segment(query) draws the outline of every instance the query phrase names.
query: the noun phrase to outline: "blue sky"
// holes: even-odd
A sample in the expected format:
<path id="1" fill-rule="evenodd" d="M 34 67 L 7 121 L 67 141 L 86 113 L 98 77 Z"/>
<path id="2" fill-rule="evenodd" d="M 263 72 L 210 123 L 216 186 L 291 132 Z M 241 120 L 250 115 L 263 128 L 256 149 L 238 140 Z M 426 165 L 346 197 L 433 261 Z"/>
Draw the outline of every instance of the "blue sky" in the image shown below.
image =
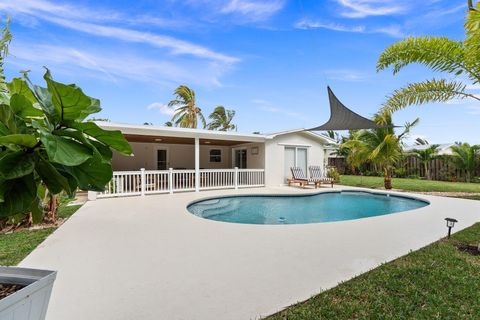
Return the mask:
<path id="1" fill-rule="evenodd" d="M 376 73 L 375 63 L 383 48 L 409 35 L 445 35 L 459 40 L 463 38 L 463 19 L 466 8 L 465 0 L 397 0 L 328 0 L 324 1 L 290 0 L 259 1 L 255 0 L 142 0 L 132 1 L 96 0 L 1 0 L 0 5 L 2 16 L 11 15 L 14 38 L 6 67 L 7 77 L 17 76 L 19 70 L 31 69 L 31 77 L 37 82 L 41 82 L 42 66 L 48 66 L 57 80 L 80 85 L 88 95 L 101 99 L 103 110 L 98 116 L 117 122 L 162 124 L 170 119 L 172 111 L 165 106 L 173 97 L 171 92 L 179 85 L 184 83 L 196 91 L 199 106 L 206 115 L 218 105 L 237 110 L 236 122 L 241 132 L 263 131 L 268 132 L 319 125 L 328 119 L 329 113 L 326 85 L 330 85 L 338 97 L 349 107 L 366 116 L 373 115 L 390 92 L 406 83 L 439 76 L 419 66 L 411 66 L 394 76 L 388 71 Z M 421 136 L 435 143 L 459 141 L 480 142 L 480 104 L 464 100 L 441 105 L 427 105 L 398 112 L 393 116 L 397 125 L 421 117 L 421 122 L 412 132 L 413 137 Z M 472 86 L 473 93 L 479 88 Z"/>

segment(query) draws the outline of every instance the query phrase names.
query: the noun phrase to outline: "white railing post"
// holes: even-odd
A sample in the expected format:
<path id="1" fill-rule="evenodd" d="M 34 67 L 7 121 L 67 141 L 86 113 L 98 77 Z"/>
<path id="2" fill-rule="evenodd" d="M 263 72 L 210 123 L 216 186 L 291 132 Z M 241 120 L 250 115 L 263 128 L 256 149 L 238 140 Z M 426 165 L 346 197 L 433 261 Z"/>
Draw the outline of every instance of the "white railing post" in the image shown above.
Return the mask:
<path id="1" fill-rule="evenodd" d="M 145 168 L 142 168 L 140 169 L 141 173 L 141 196 L 145 196 L 146 183 Z"/>
<path id="2" fill-rule="evenodd" d="M 195 191 L 198 192 L 199 192 L 200 188 L 200 142 L 198 137 L 196 137 L 195 140 L 195 155 L 194 153 L 195 159 Z"/>
<path id="3" fill-rule="evenodd" d="M 239 182 L 238 180 L 239 176 L 238 167 L 235 167 L 234 170 L 235 170 L 234 173 L 234 188 L 237 189 L 238 189 L 238 182 Z"/>
<path id="4" fill-rule="evenodd" d="M 173 168 L 169 168 L 168 177 L 168 189 L 170 194 L 174 193 L 173 192 Z"/>
<path id="5" fill-rule="evenodd" d="M 93 191 L 88 191 L 87 199 L 90 201 L 94 201 L 97 200 L 97 192 Z"/>

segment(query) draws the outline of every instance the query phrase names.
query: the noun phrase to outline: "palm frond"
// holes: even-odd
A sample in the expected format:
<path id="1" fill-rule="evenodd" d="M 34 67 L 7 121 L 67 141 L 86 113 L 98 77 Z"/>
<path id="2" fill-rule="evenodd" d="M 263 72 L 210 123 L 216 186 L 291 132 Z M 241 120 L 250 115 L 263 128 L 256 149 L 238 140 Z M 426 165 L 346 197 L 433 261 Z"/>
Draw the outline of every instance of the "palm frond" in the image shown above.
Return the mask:
<path id="1" fill-rule="evenodd" d="M 480 2 L 477 2 L 476 9 L 472 7 L 469 10 L 464 27 L 466 32 L 466 39 L 464 40 L 465 50 L 465 64 L 476 73 L 477 77 L 473 79 L 476 84 L 480 81 L 480 39 Z"/>
<path id="2" fill-rule="evenodd" d="M 405 87 L 396 90 L 388 97 L 386 102 L 382 105 L 382 112 L 391 113 L 411 105 L 416 105 L 433 102 L 445 102 L 455 98 L 463 99 L 468 97 L 479 100 L 480 99 L 473 95 L 466 92 L 465 93 L 466 85 L 460 82 L 455 81 L 439 80 L 434 79 L 410 84 Z"/>
<path id="3" fill-rule="evenodd" d="M 12 39 L 12 35 L 9 28 L 10 19 L 8 18 L 5 26 L 2 30 L 2 35 L 0 39 L 0 92 L 3 93 L 7 92 L 6 80 L 5 79 L 3 66 L 4 62 L 4 60 L 8 54 L 8 47 Z"/>
<path id="4" fill-rule="evenodd" d="M 455 74 L 459 74 L 465 72 L 476 77 L 477 76 L 464 62 L 464 46 L 462 42 L 458 41 L 453 41 L 446 37 L 437 37 L 426 36 L 422 37 L 410 37 L 402 41 L 397 42 L 385 49 L 380 56 L 377 62 L 377 71 L 383 70 L 392 66 L 393 74 L 397 73 L 406 66 L 413 63 L 418 63 L 426 66 L 434 71 L 446 72 Z"/>

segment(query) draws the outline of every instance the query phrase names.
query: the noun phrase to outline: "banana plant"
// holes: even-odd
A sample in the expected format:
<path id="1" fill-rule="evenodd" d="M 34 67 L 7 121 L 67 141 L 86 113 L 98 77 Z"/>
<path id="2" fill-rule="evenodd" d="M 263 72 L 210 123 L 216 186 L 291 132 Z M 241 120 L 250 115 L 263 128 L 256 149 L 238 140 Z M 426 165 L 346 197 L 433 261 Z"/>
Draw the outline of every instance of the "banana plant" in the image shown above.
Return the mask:
<path id="1" fill-rule="evenodd" d="M 109 131 L 101 129 L 94 122 L 84 121 L 89 116 L 101 111 L 100 100 L 88 96 L 76 85 L 57 82 L 52 77 L 50 72 L 47 68 L 44 75 L 45 86 L 40 86 L 32 83 L 27 72 L 23 72 L 23 76 L 6 83 L 2 68 L 11 36 L 7 26 L 0 41 L 0 219 L 31 212 L 34 222 L 41 221 L 43 216 L 42 203 L 39 191 L 44 185 L 52 195 L 64 192 L 72 196 L 77 189 L 98 191 L 102 191 L 112 177 L 111 159 L 113 149 L 124 155 L 132 155 L 132 149 L 120 131 Z"/>

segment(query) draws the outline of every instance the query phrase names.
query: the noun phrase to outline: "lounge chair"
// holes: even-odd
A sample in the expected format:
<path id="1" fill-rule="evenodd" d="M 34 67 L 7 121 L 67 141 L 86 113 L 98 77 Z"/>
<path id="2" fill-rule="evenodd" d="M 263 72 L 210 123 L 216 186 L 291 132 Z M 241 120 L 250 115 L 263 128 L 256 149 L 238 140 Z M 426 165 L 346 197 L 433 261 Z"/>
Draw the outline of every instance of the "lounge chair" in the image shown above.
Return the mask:
<path id="1" fill-rule="evenodd" d="M 311 179 L 308 179 L 304 172 L 303 171 L 300 167 L 292 167 L 290 168 L 292 175 L 292 179 L 288 179 L 287 182 L 289 187 L 292 183 L 299 183 L 300 187 L 304 187 L 310 183 L 314 183 L 316 189 L 322 183 L 318 182 L 317 182 Z"/>
<path id="2" fill-rule="evenodd" d="M 324 183 L 327 184 L 331 184 L 332 188 L 333 188 L 334 183 L 336 182 L 335 179 L 328 177 L 323 174 L 322 169 L 320 166 L 309 166 L 310 178 L 311 180 L 315 181 L 320 184 Z"/>

